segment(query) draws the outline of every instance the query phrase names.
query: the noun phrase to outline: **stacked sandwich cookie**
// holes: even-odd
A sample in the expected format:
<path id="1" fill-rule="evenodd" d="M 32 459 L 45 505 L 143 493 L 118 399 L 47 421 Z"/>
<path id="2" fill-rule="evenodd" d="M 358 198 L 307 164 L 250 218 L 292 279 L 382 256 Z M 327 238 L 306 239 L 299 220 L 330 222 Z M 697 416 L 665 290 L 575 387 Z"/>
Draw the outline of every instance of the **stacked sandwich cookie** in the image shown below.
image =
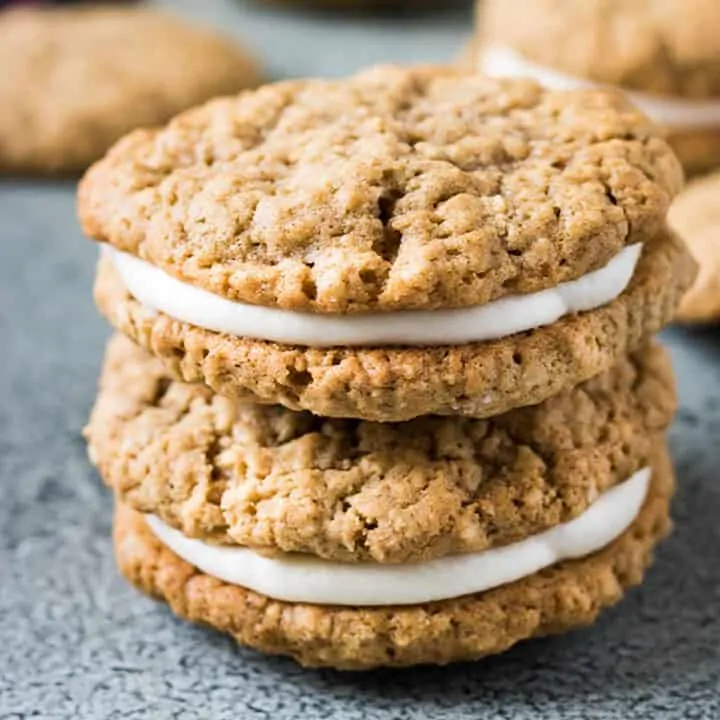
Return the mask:
<path id="1" fill-rule="evenodd" d="M 116 496 L 115 543 L 119 568 L 134 585 L 169 604 L 178 615 L 212 625 L 261 650 L 290 655 L 302 663 L 350 669 L 459 661 L 502 651 L 522 639 L 584 626 L 641 579 L 656 543 L 667 533 L 673 477 L 663 437 L 674 410 L 674 385 L 666 354 L 650 338 L 670 319 L 695 273 L 694 262 L 666 225 L 666 211 L 681 182 L 681 166 L 653 126 L 614 92 L 550 92 L 529 81 L 495 80 L 448 69 L 383 67 L 344 80 L 285 82 L 210 103 L 180 116 L 163 129 L 131 133 L 88 173 L 80 187 L 79 210 L 86 233 L 104 243 L 96 284 L 96 303 L 119 332 L 109 344 L 97 403 L 87 429 L 91 457 Z"/>
<path id="2" fill-rule="evenodd" d="M 688 173 L 695 174 L 720 166 L 720 45 L 717 41 L 717 29 L 720 22 L 720 4 L 714 0 L 584 0 L 580 3 L 560 0 L 482 0 L 477 7 L 477 39 L 472 52 L 472 62 L 481 72 L 498 77 L 531 77 L 549 87 L 563 89 L 601 85 L 613 86 L 626 92 L 637 106 L 666 128 L 671 142 Z"/>

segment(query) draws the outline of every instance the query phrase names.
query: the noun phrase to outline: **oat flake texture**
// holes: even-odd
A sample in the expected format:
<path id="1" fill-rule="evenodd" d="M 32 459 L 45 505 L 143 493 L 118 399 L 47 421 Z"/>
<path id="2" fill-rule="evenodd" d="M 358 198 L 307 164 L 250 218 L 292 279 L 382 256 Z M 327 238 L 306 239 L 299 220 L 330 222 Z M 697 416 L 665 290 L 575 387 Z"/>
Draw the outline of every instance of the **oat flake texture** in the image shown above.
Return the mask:
<path id="1" fill-rule="evenodd" d="M 200 384 L 186 385 L 168 380 L 161 363 L 119 334 L 109 344 L 97 403 L 86 432 L 91 454 L 103 477 L 123 503 L 139 511 L 154 513 L 192 538 L 252 547 L 264 553 L 303 552 L 338 561 L 411 562 L 464 552 L 475 552 L 521 540 L 580 515 L 600 494 L 649 464 L 658 436 L 666 430 L 675 408 L 674 384 L 667 354 L 654 344 L 621 361 L 614 369 L 574 389 L 568 389 L 540 404 L 486 420 L 428 417 L 398 424 L 328 419 L 275 406 L 244 404 L 218 395 Z"/>
<path id="2" fill-rule="evenodd" d="M 79 191 L 79 214 L 86 234 L 149 261 L 179 279 L 231 299 L 293 310 L 334 313 L 469 306 L 557 285 L 603 266 L 627 244 L 654 242 L 668 206 L 681 184 L 681 167 L 656 128 L 628 105 L 619 93 L 597 90 L 562 93 L 545 91 L 530 81 L 492 80 L 454 69 L 377 67 L 347 79 L 283 82 L 215 101 L 180 115 L 163 128 L 137 131 L 124 138 L 86 174 Z"/>

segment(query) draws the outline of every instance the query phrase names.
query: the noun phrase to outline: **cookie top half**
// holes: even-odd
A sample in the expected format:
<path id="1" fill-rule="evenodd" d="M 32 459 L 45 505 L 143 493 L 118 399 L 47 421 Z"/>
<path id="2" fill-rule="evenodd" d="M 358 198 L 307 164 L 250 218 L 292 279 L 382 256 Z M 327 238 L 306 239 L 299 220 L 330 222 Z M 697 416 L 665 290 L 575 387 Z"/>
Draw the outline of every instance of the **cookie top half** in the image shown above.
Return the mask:
<path id="1" fill-rule="evenodd" d="M 81 8 L 33 7 L 0 11 L 0 63 L 5 70 L 0 76 L 0 172 L 31 173 L 79 172 L 85 169 L 123 135 L 136 127 L 167 122 L 175 114 L 217 95 L 236 92 L 259 83 L 258 66 L 248 53 L 210 31 L 198 28 L 165 13 L 138 8 L 96 5 Z"/>
<path id="2" fill-rule="evenodd" d="M 714 0 L 584 0 L 575 3 L 564 0 L 481 0 L 477 9 L 480 40 L 487 45 L 503 45 L 544 66 L 593 81 L 666 95 L 702 98 L 720 95 L 720 45 L 716 39 L 720 24 L 720 3 Z"/>
<path id="3" fill-rule="evenodd" d="M 493 80 L 451 69 L 379 67 L 347 79 L 282 82 L 212 102 L 178 116 L 162 129 L 136 131 L 123 139 L 85 175 L 79 191 L 79 214 L 86 234 L 155 265 L 174 278 L 232 300 L 290 310 L 337 313 L 465 307 L 556 286 L 604 266 L 627 245 L 652 241 L 661 229 L 669 202 L 681 185 L 680 165 L 653 125 L 610 90 L 552 92 L 526 80 Z"/>

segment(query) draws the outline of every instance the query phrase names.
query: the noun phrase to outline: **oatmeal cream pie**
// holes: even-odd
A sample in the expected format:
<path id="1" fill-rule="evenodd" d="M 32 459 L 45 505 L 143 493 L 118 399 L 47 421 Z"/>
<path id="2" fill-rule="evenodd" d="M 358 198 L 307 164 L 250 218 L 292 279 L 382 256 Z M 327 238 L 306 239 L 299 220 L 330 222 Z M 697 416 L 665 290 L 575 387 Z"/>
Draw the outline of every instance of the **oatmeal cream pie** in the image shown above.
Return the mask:
<path id="1" fill-rule="evenodd" d="M 626 589 L 641 582 L 656 543 L 666 535 L 670 526 L 669 504 L 673 486 L 672 470 L 664 443 L 658 444 L 650 466 L 597 498 L 589 509 L 571 521 L 499 549 L 406 565 L 344 564 L 303 555 L 268 558 L 244 548 L 218 546 L 187 538 L 153 516 L 146 516 L 116 502 L 114 534 L 116 560 L 123 575 L 140 590 L 169 604 L 175 614 L 231 634 L 240 643 L 269 653 L 289 655 L 304 665 L 358 670 L 381 666 L 401 666 L 469 660 L 504 651 L 524 639 L 563 632 L 592 623 L 601 610 L 619 601 Z"/>
<path id="2" fill-rule="evenodd" d="M 86 432 L 90 454 L 107 483 L 125 505 L 155 516 L 184 535 L 217 544 L 246 546 L 265 555 L 306 553 L 337 562 L 403 563 L 432 560 L 449 554 L 476 553 L 515 542 L 580 516 L 601 495 L 648 465 L 657 437 L 669 425 L 676 401 L 668 355 L 655 344 L 621 360 L 612 370 L 541 403 L 486 420 L 433 416 L 396 424 L 325 418 L 276 406 L 246 404 L 215 394 L 203 385 L 171 382 L 161 363 L 120 334 L 109 343 L 98 399 Z"/>
<path id="3" fill-rule="evenodd" d="M 325 419 L 276 407 L 242 405 L 198 385 L 182 385 L 165 377 L 160 363 L 119 335 L 110 344 L 97 407 L 88 429 L 91 455 L 116 494 L 116 551 L 121 571 L 143 590 L 168 601 L 178 614 L 231 632 L 241 642 L 266 651 L 289 654 L 305 664 L 354 668 L 463 660 L 503 650 L 521 639 L 590 623 L 601 608 L 618 600 L 624 588 L 639 582 L 655 542 L 667 531 L 671 478 L 662 437 L 675 403 L 667 356 L 651 345 L 606 374 L 535 407 L 520 409 L 494 419 L 426 418 L 396 425 Z"/>
<path id="4" fill-rule="evenodd" d="M 176 118 L 166 128 L 133 132 L 87 173 L 79 191 L 79 213 L 86 233 L 106 244 L 96 283 L 96 301 L 111 323 L 160 358 L 174 378 L 204 382 L 221 394 L 330 416 L 395 422 L 427 414 L 487 416 L 540 401 L 607 369 L 667 322 L 695 270 L 690 256 L 664 228 L 666 209 L 681 185 L 681 170 L 674 155 L 649 122 L 617 94 L 603 91 L 553 92 L 525 80 L 494 80 L 452 69 L 381 67 L 344 80 L 284 82 L 209 103 Z"/>
<path id="5" fill-rule="evenodd" d="M 43 174 L 80 172 L 100 157 L 117 139 L 136 127 L 167 122 L 176 113 L 219 94 L 233 93 L 259 83 L 258 66 L 247 52 L 210 31 L 202 30 L 165 13 L 138 8 L 94 4 L 84 7 L 35 6 L 0 11 L 0 65 L 5 69 L 0 78 L 0 173 Z"/>
<path id="6" fill-rule="evenodd" d="M 568 89 L 607 85 L 623 89 L 637 106 L 668 129 L 671 142 L 687 171 L 694 174 L 720 165 L 720 44 L 717 39 L 720 22 L 720 3 L 714 0 L 584 0 L 580 3 L 563 0 L 482 0 L 477 7 L 477 39 L 474 44 L 473 63 L 480 71 L 495 77 L 531 77 L 550 88 Z"/>
<path id="7" fill-rule="evenodd" d="M 670 210 L 669 221 L 685 242 L 699 265 L 699 272 L 695 281 L 683 299 L 678 311 L 677 319 L 685 322 L 714 323 L 720 322 L 720 171 L 692 181 L 674 202 Z"/>

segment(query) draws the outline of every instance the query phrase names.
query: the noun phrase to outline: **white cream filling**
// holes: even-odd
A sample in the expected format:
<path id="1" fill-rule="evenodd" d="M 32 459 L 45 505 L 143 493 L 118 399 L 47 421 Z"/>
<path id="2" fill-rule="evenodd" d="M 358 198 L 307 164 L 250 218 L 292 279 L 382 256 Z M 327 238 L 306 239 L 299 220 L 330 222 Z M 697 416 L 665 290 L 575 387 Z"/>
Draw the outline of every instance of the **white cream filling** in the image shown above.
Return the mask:
<path id="1" fill-rule="evenodd" d="M 641 253 L 641 244 L 626 247 L 605 266 L 576 280 L 534 293 L 504 298 L 479 306 L 449 310 L 411 311 L 341 315 L 296 312 L 232 301 L 180 281 L 150 263 L 106 245 L 106 249 L 127 289 L 141 303 L 150 309 L 161 311 L 178 320 L 210 330 L 237 336 L 303 346 L 325 347 L 338 346 L 427 345 L 452 345 L 496 339 L 550 324 L 568 314 L 591 310 L 606 304 L 621 294 L 629 283 Z"/>
<path id="2" fill-rule="evenodd" d="M 696 100 L 632 91 L 622 88 L 633 104 L 655 121 L 673 128 L 710 128 L 720 126 L 720 99 L 706 100 Z M 491 46 L 478 50 L 477 70 L 491 77 L 530 77 L 549 89 L 568 90 L 599 85 L 590 81 L 542 66 L 527 59 L 513 49 L 503 46 Z"/>
<path id="3" fill-rule="evenodd" d="M 533 574 L 562 560 L 583 557 L 603 548 L 623 533 L 638 516 L 649 489 L 651 469 L 644 468 L 622 483 L 605 492 L 583 513 L 572 520 L 519 542 L 473 554 L 452 556 L 429 561 L 402 565 L 340 563 L 305 555 L 289 555 L 269 558 L 243 547 L 216 546 L 186 537 L 154 516 L 145 516 L 149 527 L 159 540 L 176 554 L 206 574 L 278 600 L 319 604 L 358 606 L 402 605 L 423 603 L 482 592 Z"/>

